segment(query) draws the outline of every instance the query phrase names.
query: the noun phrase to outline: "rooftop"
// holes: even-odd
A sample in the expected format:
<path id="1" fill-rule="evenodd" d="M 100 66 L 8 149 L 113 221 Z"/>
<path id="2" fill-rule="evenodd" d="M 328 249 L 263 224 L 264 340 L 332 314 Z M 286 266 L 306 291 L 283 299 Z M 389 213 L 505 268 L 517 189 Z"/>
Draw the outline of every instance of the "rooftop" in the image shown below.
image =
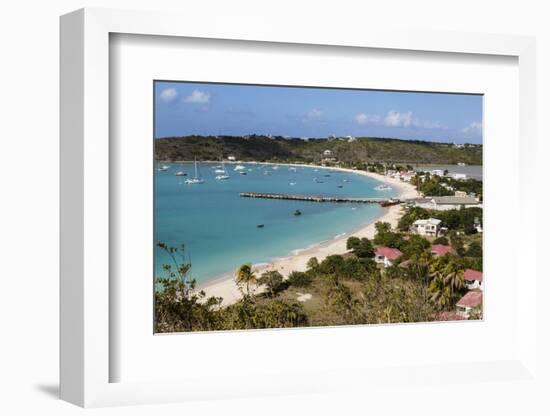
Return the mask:
<path id="1" fill-rule="evenodd" d="M 437 225 L 441 223 L 441 220 L 433 218 L 428 218 L 430 219 L 420 219 L 415 221 L 414 224 L 417 225 Z"/>
<path id="2" fill-rule="evenodd" d="M 474 281 L 474 280 L 478 281 L 482 281 L 483 279 L 483 274 L 482 272 L 471 269 L 466 269 L 464 272 L 464 280 L 470 281 Z"/>
<path id="3" fill-rule="evenodd" d="M 477 198 L 468 196 L 464 197 L 450 196 L 436 196 L 431 199 L 437 204 L 443 204 L 450 205 L 448 204 L 465 205 L 475 205 L 479 204 L 479 200 Z"/>
<path id="4" fill-rule="evenodd" d="M 396 259 L 402 255 L 401 251 L 395 248 L 391 248 L 383 246 L 381 247 L 377 247 L 374 253 L 378 256 L 382 256 L 387 258 L 392 261 Z"/>
<path id="5" fill-rule="evenodd" d="M 470 291 L 465 295 L 457 302 L 457 306 L 464 307 L 474 308 L 480 305 L 482 301 L 482 292 L 478 291 Z"/>
<path id="6" fill-rule="evenodd" d="M 436 245 L 432 245 L 431 250 L 432 253 L 434 253 L 439 256 L 443 256 L 448 253 L 450 253 L 452 249 L 450 248 L 452 247 L 440 244 L 434 244 Z"/>

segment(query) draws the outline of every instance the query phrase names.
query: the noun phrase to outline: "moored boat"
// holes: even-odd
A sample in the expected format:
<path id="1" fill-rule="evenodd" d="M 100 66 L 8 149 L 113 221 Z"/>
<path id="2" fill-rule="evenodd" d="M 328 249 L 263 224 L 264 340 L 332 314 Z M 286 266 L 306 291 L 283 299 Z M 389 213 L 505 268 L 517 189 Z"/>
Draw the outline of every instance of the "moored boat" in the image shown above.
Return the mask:
<path id="1" fill-rule="evenodd" d="M 192 178 L 187 179 L 185 182 L 185 184 L 200 184 L 204 183 L 204 181 L 200 176 L 198 172 L 197 162 L 195 158 L 194 166 L 195 172 L 195 176 Z"/>

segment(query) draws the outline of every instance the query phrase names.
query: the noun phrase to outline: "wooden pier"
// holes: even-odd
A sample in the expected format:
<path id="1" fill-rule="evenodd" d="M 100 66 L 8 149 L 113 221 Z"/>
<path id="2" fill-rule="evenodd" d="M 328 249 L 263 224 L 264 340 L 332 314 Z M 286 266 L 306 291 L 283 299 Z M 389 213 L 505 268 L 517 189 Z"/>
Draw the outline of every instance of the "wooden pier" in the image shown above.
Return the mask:
<path id="1" fill-rule="evenodd" d="M 379 204 L 382 206 L 389 206 L 399 204 L 401 201 L 397 199 L 379 198 L 359 198 L 353 197 L 325 196 L 303 195 L 281 194 L 267 193 L 249 192 L 241 192 L 240 197 L 251 198 L 287 200 L 291 200 L 313 202 L 351 203 Z"/>

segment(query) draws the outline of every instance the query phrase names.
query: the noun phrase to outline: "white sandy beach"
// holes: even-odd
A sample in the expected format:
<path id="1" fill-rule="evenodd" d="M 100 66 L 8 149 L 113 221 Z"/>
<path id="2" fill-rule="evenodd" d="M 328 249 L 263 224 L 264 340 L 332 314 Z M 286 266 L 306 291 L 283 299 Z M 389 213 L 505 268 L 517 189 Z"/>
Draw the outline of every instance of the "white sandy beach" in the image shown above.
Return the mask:
<path id="1" fill-rule="evenodd" d="M 346 242 L 350 236 L 373 238 L 375 233 L 374 223 L 378 221 L 391 223 L 392 228 L 396 226 L 402 214 L 402 208 L 399 204 L 384 209 L 384 214 L 363 228 L 342 235 L 334 239 L 303 250 L 296 250 L 286 257 L 274 260 L 270 263 L 252 267 L 258 277 L 264 272 L 270 270 L 276 270 L 286 277 L 292 271 L 305 271 L 308 260 L 312 257 L 316 257 L 320 261 L 330 255 L 347 253 Z M 198 289 L 205 291 L 207 297 L 214 296 L 223 298 L 223 306 L 237 302 L 241 297 L 241 293 L 232 275 L 199 286 Z M 403 199 L 414 198 L 419 195 L 413 185 L 398 180 L 373 173 L 342 168 L 330 168 L 319 166 L 283 164 L 287 166 L 308 166 L 314 168 L 336 170 L 368 176 L 378 180 L 383 180 L 399 191 L 397 198 Z M 256 288 L 256 293 L 262 292 L 262 287 Z"/>

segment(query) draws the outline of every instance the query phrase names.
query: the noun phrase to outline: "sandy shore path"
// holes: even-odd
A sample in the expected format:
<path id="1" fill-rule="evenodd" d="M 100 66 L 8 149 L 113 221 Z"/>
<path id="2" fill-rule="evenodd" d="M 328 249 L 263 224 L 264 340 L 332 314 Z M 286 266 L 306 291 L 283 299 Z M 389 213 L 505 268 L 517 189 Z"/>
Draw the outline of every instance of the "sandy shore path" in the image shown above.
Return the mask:
<path id="1" fill-rule="evenodd" d="M 347 239 L 352 236 L 373 238 L 375 234 L 375 222 L 379 221 L 391 223 L 392 228 L 396 226 L 402 214 L 402 208 L 399 204 L 384 209 L 384 213 L 371 223 L 360 229 L 346 233 L 337 238 L 303 250 L 298 250 L 286 257 L 277 259 L 268 264 L 252 267 L 258 277 L 264 272 L 270 270 L 276 270 L 286 277 L 291 271 L 305 271 L 308 260 L 312 257 L 316 257 L 320 262 L 330 255 L 347 253 L 346 245 Z M 229 305 L 241 299 L 241 293 L 235 282 L 233 273 L 214 281 L 199 285 L 198 289 L 205 291 L 207 297 L 214 296 L 223 298 L 223 305 Z M 418 196 L 417 192 L 413 185 L 392 178 L 388 178 L 378 174 L 341 168 L 329 168 L 333 170 L 337 170 L 371 177 L 379 181 L 383 180 L 391 186 L 398 190 L 398 198 L 403 199 L 414 198 Z M 257 294 L 262 291 L 261 287 L 256 290 Z M 317 166 L 312 166 L 320 169 L 325 167 Z M 305 166 L 303 165 L 292 165 L 287 166 Z"/>

